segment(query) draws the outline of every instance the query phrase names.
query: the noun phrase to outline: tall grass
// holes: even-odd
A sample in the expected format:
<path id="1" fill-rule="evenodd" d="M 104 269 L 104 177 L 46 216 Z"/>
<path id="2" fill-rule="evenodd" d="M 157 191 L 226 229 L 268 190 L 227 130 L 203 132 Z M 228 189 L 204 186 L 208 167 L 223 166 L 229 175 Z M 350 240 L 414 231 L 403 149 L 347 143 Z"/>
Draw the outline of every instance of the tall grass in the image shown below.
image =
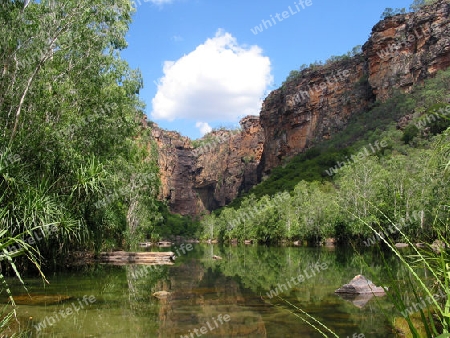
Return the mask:
<path id="1" fill-rule="evenodd" d="M 18 268 L 13 259 L 22 256 L 26 257 L 36 268 L 44 280 L 47 281 L 39 265 L 40 256 L 39 251 L 30 245 L 20 237 L 27 235 L 24 232 L 13 237 L 11 237 L 8 230 L 4 229 L 0 231 L 0 294 L 6 294 L 9 300 L 7 305 L 4 306 L 0 311 L 0 334 L 3 334 L 9 327 L 11 320 L 16 319 L 16 306 L 13 295 L 5 277 L 4 271 L 10 268 L 26 290 L 26 287 Z M 0 209 L 0 217 L 4 217 L 6 213 L 6 209 Z M 21 248 L 18 250 L 10 251 L 9 248 L 12 246 Z M 32 230 L 42 230 L 43 227 L 37 227 Z M 14 333 L 11 337 L 15 337 Z"/>
<path id="2" fill-rule="evenodd" d="M 376 226 L 365 221 L 354 214 L 359 220 L 375 234 L 382 232 L 386 236 L 378 236 L 384 245 L 378 245 L 378 249 L 382 252 L 386 248 L 396 256 L 409 273 L 408 278 L 400 283 L 396 279 L 395 273 L 390 268 L 389 263 L 384 260 L 392 285 L 386 293 L 393 305 L 403 316 L 409 329 L 406 337 L 422 338 L 425 333 L 427 337 L 450 337 L 450 282 L 450 257 L 449 252 L 450 244 L 444 235 L 448 216 L 444 221 L 436 219 L 432 227 L 438 235 L 436 241 L 432 244 L 427 244 L 422 248 L 417 247 L 403 231 L 385 215 L 391 225 L 411 248 L 412 252 L 406 253 L 397 248 L 387 232 L 381 225 Z M 421 277 L 418 273 L 420 268 L 426 271 L 425 277 Z M 412 295 L 412 299 L 405 297 L 405 293 Z M 443 293 L 447 297 L 440 297 Z"/>

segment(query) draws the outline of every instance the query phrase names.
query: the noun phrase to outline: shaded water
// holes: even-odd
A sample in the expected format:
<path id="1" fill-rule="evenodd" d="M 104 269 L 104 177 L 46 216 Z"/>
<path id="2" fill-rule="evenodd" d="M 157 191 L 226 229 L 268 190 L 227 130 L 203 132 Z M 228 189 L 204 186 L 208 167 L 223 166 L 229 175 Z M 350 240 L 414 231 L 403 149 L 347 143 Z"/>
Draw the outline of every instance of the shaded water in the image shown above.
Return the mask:
<path id="1" fill-rule="evenodd" d="M 390 317 L 394 311 L 386 296 L 369 299 L 345 300 L 334 294 L 335 290 L 358 274 L 363 274 L 378 285 L 387 285 L 387 273 L 380 257 L 370 251 L 358 255 L 352 250 L 322 248 L 243 246 L 227 247 L 196 245 L 193 250 L 178 258 L 175 265 L 146 270 L 139 266 L 115 266 L 101 265 L 86 267 L 80 271 L 47 275 L 50 285 L 44 286 L 40 279 L 26 279 L 30 295 L 66 295 L 72 297 L 57 303 L 47 299 L 33 304 L 24 304 L 17 306 L 22 329 L 28 328 L 30 337 L 192 337 L 322 337 L 305 320 L 312 321 L 305 313 L 313 316 L 337 333 L 339 337 L 363 337 L 381 337 L 394 336 L 390 323 Z M 156 291 L 167 291 L 171 293 L 165 298 L 159 300 L 151 295 Z M 278 297 L 269 298 L 270 291 L 277 287 L 282 289 Z M 398 271 L 397 262 L 393 259 L 388 265 L 393 272 Z M 25 294 L 21 286 L 13 285 L 14 294 Z M 293 277 L 304 275 L 304 281 L 295 285 Z M 223 260 L 212 260 L 213 254 L 222 256 Z M 36 329 L 40 323 L 46 323 L 47 328 Z M 316 264 L 322 264 L 322 268 L 311 269 Z M 331 338 L 328 331 L 314 322 Z"/>

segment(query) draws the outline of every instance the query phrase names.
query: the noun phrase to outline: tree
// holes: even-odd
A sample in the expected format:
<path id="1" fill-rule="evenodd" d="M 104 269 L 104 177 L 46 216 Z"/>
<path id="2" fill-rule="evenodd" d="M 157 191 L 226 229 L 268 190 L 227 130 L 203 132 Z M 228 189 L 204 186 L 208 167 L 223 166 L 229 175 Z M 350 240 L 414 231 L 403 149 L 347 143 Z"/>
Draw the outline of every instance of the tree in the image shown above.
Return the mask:
<path id="1" fill-rule="evenodd" d="M 3 128 L 0 137 L 0 152 L 16 156 L 21 160 L 3 167 L 0 173 L 0 185 L 5 195 L 0 208 L 7 210 L 7 216 L 1 222 L 13 235 L 45 222 L 58 223 L 59 233 L 36 244 L 50 257 L 75 248 L 86 248 L 100 250 L 108 241 L 108 246 L 122 245 L 125 234 L 140 234 L 136 229 L 147 222 L 156 223 L 158 219 L 155 203 L 158 183 L 156 157 L 148 132 L 141 124 L 144 106 L 137 97 L 142 84 L 141 75 L 120 58 L 120 51 L 126 47 L 125 35 L 131 20 L 132 8 L 130 2 L 125 0 L 63 1 L 44 0 L 37 3 L 31 3 L 25 8 L 17 1 L 2 1 L 0 15 L 0 58 L 3 62 L 0 72 L 0 121 Z M 133 186 L 134 179 L 145 174 L 148 179 L 143 186 Z"/>
<path id="2" fill-rule="evenodd" d="M 405 8 L 395 8 L 397 9 L 390 8 L 386 8 L 382 14 L 381 17 L 382 20 L 398 15 L 407 13 Z"/>
<path id="3" fill-rule="evenodd" d="M 411 140 L 412 140 L 419 134 L 419 130 L 414 124 L 410 124 L 404 129 L 402 138 L 401 139 L 405 144 L 409 144 Z"/>
<path id="4" fill-rule="evenodd" d="M 414 0 L 414 1 L 410 6 L 410 10 L 414 12 L 419 10 L 424 6 L 435 3 L 438 0 Z"/>

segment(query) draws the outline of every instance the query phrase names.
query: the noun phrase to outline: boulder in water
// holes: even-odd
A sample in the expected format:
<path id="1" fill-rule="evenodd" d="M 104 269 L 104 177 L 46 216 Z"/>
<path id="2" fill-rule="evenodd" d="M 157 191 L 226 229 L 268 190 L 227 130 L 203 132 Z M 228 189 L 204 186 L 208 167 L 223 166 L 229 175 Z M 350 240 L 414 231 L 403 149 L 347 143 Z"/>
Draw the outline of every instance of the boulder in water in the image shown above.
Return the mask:
<path id="1" fill-rule="evenodd" d="M 357 275 L 347 284 L 344 285 L 340 288 L 335 291 L 335 293 L 356 294 L 375 294 L 384 295 L 385 291 L 382 287 L 378 287 L 365 277 L 362 275 Z"/>
<path id="2" fill-rule="evenodd" d="M 159 299 L 165 299 L 169 296 L 170 296 L 171 293 L 166 291 L 158 291 L 153 293 L 153 296 Z"/>

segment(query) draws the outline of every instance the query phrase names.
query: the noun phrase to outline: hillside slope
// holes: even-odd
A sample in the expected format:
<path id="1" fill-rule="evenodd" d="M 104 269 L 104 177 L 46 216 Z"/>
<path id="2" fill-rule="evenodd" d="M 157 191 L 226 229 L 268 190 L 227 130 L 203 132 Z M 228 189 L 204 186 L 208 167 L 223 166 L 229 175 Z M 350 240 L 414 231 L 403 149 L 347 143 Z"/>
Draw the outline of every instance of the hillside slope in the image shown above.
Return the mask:
<path id="1" fill-rule="evenodd" d="M 167 201 L 172 211 L 184 215 L 194 215 L 226 205 L 259 182 L 275 168 L 283 164 L 284 160 L 302 152 L 314 145 L 332 138 L 346 127 L 351 119 L 366 113 L 379 101 L 385 101 L 397 91 L 408 92 L 411 88 L 450 66 L 450 26 L 449 21 L 450 5 L 447 1 L 441 0 L 416 12 L 390 17 L 375 25 L 369 39 L 363 47 L 361 54 L 322 66 L 311 67 L 300 72 L 298 76 L 271 93 L 264 101 L 259 117 L 247 117 L 241 120 L 241 131 L 218 131 L 206 136 L 203 145 L 195 147 L 192 141 L 175 133 L 154 128 L 153 136 L 157 141 L 159 149 L 159 164 L 162 183 L 160 198 Z M 393 112 L 392 120 L 397 118 Z"/>

